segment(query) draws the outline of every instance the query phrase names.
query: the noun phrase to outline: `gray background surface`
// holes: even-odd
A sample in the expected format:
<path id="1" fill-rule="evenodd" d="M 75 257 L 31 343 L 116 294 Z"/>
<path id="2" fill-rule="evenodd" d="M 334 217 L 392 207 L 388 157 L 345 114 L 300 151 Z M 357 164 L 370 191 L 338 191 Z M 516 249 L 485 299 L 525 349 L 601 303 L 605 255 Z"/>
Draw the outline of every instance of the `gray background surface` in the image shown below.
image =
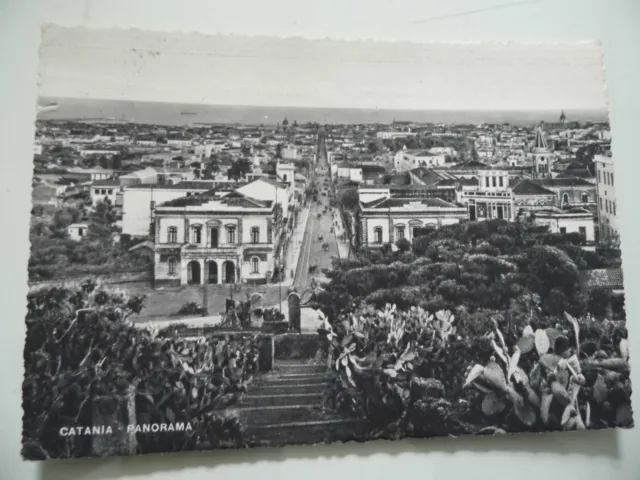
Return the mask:
<path id="1" fill-rule="evenodd" d="M 108 28 L 115 26 L 158 30 L 354 39 L 477 41 L 483 40 L 545 42 L 600 40 L 604 43 L 606 73 L 618 186 L 618 203 L 623 221 L 621 227 L 631 353 L 640 352 L 639 300 L 634 294 L 640 285 L 640 257 L 633 252 L 640 239 L 636 212 L 638 168 L 638 117 L 640 113 L 640 2 L 635 0 L 446 0 L 325 0 L 312 2 L 299 0 L 144 0 L 83 1 L 79 0 L 0 0 L 0 109 L 2 256 L 0 283 L 3 313 L 0 354 L 0 479 L 140 479 L 216 478 L 261 479 L 393 478 L 500 479 L 640 479 L 640 430 L 531 435 L 496 438 L 440 439 L 225 452 L 153 456 L 121 459 L 54 462 L 45 464 L 23 463 L 19 455 L 21 423 L 20 390 L 25 307 L 32 142 L 36 100 L 39 26 L 42 22 Z M 640 388 L 640 368 L 632 357 L 633 382 Z"/>

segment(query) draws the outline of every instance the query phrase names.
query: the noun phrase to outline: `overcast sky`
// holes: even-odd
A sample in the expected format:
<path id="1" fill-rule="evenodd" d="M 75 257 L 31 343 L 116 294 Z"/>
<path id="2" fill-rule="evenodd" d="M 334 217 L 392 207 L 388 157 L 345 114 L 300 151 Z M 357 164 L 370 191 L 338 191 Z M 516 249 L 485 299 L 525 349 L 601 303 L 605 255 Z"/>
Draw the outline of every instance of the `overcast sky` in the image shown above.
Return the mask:
<path id="1" fill-rule="evenodd" d="M 606 109 L 601 48 L 592 43 L 535 45 L 489 44 L 435 44 L 358 42 L 218 36 L 126 30 L 93 30 L 48 26 L 43 32 L 40 63 L 40 92 L 41 96 L 102 98 L 111 99 L 233 105 L 447 110 L 515 110 Z"/>

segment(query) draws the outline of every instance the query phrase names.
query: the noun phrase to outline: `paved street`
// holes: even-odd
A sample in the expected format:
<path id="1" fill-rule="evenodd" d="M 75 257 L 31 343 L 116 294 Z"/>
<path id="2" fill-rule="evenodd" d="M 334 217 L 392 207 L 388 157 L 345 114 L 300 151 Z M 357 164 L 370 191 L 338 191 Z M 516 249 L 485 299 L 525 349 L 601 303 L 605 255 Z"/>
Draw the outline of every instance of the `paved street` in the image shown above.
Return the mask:
<path id="1" fill-rule="evenodd" d="M 322 270 L 331 267 L 331 257 L 338 257 L 338 247 L 335 234 L 330 231 L 334 225 L 333 216 L 330 210 L 328 197 L 320 195 L 317 197 L 322 202 L 320 205 L 312 202 L 310 209 L 310 214 L 305 233 L 295 278 L 295 286 L 302 290 L 309 286 L 313 278 L 324 278 Z M 315 272 L 309 272 L 309 268 L 314 265 L 318 266 Z M 328 250 L 323 249 L 323 244 L 328 244 Z M 329 209 L 326 213 L 322 213 L 325 207 Z"/>

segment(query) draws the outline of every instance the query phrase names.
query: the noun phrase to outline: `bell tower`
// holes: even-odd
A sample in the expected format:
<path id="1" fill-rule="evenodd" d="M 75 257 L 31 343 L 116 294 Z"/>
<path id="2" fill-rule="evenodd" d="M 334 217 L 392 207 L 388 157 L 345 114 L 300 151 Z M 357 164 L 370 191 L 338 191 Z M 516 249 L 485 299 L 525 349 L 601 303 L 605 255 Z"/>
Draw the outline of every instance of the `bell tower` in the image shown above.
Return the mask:
<path id="1" fill-rule="evenodd" d="M 553 154 L 549 148 L 542 128 L 538 126 L 535 133 L 535 137 L 533 145 L 529 154 L 533 168 L 534 178 L 551 178 L 551 169 L 553 162 Z"/>

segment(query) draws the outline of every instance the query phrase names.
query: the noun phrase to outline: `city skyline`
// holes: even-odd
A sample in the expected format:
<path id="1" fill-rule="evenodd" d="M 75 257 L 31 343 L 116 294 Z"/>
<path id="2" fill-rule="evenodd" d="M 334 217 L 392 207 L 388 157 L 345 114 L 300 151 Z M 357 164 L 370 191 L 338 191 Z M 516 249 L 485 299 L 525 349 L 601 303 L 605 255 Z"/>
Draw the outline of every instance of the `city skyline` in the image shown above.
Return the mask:
<path id="1" fill-rule="evenodd" d="M 508 44 L 351 42 L 336 40 L 283 39 L 264 37 L 212 36 L 113 30 L 66 29 L 51 26 L 43 30 L 40 76 L 40 96 L 193 104 L 278 107 L 400 110 L 539 111 L 582 110 L 607 111 L 600 47 L 597 43 L 553 44 Z"/>

